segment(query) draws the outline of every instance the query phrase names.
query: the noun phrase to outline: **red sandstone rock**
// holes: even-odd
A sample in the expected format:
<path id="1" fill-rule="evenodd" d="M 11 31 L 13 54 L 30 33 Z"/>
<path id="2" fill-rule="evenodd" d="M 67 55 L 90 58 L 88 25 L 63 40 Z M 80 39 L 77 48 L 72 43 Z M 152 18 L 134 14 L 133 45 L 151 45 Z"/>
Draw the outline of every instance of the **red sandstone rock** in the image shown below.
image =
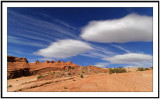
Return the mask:
<path id="1" fill-rule="evenodd" d="M 48 60 L 46 60 L 45 63 L 50 63 L 50 61 Z"/>
<path id="2" fill-rule="evenodd" d="M 65 63 L 63 60 L 61 63 Z"/>
<path id="3" fill-rule="evenodd" d="M 36 64 L 40 63 L 38 60 L 35 62 Z"/>
<path id="4" fill-rule="evenodd" d="M 26 58 L 18 57 L 11 56 L 7 56 L 7 62 L 8 60 L 7 65 L 7 78 L 9 79 L 10 78 L 14 78 L 24 76 L 30 75 L 30 70 L 29 72 L 30 68 L 30 67 Z"/>
<path id="5" fill-rule="evenodd" d="M 52 63 L 54 63 L 53 59 L 51 62 Z"/>
<path id="6" fill-rule="evenodd" d="M 8 56 L 8 60 L 7 65 L 8 63 L 7 70 L 8 78 L 14 78 L 27 75 L 28 72 L 28 75 L 33 74 L 42 73 L 52 71 L 57 71 L 57 70 L 59 71 L 73 67 L 78 67 L 78 65 L 73 63 L 70 61 L 69 61 L 65 63 L 64 61 L 60 62 L 60 60 L 57 60 L 57 62 L 51 61 L 51 62 L 47 60 L 44 62 L 39 62 L 38 60 L 34 63 L 28 63 L 27 59 L 25 58 L 20 57 Z"/>
<path id="7" fill-rule="evenodd" d="M 72 63 L 73 62 L 69 61 L 65 63 L 72 64 Z"/>
<path id="8" fill-rule="evenodd" d="M 18 57 L 11 56 L 7 56 L 7 62 L 24 62 L 28 63 L 27 59 L 26 58 Z"/>

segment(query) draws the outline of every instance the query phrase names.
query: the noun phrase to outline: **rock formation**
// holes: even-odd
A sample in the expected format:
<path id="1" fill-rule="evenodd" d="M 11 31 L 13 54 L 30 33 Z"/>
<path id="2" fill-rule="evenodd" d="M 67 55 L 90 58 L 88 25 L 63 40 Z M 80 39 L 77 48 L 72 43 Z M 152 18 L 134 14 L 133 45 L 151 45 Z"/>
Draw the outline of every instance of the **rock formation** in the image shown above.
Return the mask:
<path id="1" fill-rule="evenodd" d="M 11 56 L 7 56 L 7 62 L 24 62 L 28 63 L 27 59 L 26 58 L 18 57 Z"/>
<path id="2" fill-rule="evenodd" d="M 50 61 L 48 60 L 46 60 L 45 63 L 50 63 Z"/>
<path id="3" fill-rule="evenodd" d="M 65 61 L 60 62 L 60 60 L 57 60 L 57 62 L 46 60 L 45 62 L 39 62 L 38 60 L 34 63 L 28 63 L 27 59 L 25 58 L 20 57 L 8 56 L 7 59 L 8 57 L 7 61 L 8 59 L 7 66 L 7 75 L 8 79 L 10 78 L 14 78 L 24 76 L 40 73 L 52 71 L 58 71 L 56 70 L 60 71 L 66 69 L 70 69 L 72 67 L 77 67 L 78 65 L 71 62 L 72 61 L 64 62 Z"/>
<path id="4" fill-rule="evenodd" d="M 30 68 L 30 67 L 26 58 L 18 57 L 11 56 L 7 56 L 7 78 L 9 79 L 10 78 L 14 78 L 24 76 L 30 75 L 30 70 L 29 72 Z"/>
<path id="5" fill-rule="evenodd" d="M 51 62 L 52 63 L 54 63 L 53 59 Z"/>
<path id="6" fill-rule="evenodd" d="M 60 63 L 60 60 L 57 60 L 57 63 Z"/>
<path id="7" fill-rule="evenodd" d="M 71 61 L 69 61 L 65 63 L 69 64 L 73 64 L 72 63 Z"/>
<path id="8" fill-rule="evenodd" d="M 40 62 L 38 60 L 34 63 L 39 64 Z"/>

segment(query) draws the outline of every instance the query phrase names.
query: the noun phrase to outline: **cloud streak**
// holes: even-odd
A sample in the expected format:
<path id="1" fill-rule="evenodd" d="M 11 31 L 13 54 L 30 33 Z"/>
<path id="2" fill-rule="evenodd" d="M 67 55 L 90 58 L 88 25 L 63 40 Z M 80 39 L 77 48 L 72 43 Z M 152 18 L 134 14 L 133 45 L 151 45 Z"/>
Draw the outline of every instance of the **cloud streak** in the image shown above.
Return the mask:
<path id="1" fill-rule="evenodd" d="M 32 41 L 26 39 L 13 36 L 8 35 L 7 38 L 8 39 L 7 42 L 10 43 L 24 45 L 31 46 L 40 48 L 45 47 L 46 47 L 46 45 L 38 43 L 36 43 Z"/>
<path id="2" fill-rule="evenodd" d="M 116 45 L 111 45 L 122 50 L 128 53 L 132 53 L 130 51 L 120 46 Z"/>
<path id="3" fill-rule="evenodd" d="M 77 34 L 76 32 L 78 31 L 73 30 L 73 26 L 70 25 L 60 20 L 52 18 L 52 20 L 57 20 L 55 21 L 47 21 L 32 17 L 33 16 L 26 16 L 15 12 L 10 10 L 8 10 L 8 16 L 10 16 L 10 18 L 8 18 L 8 24 L 14 26 L 15 29 L 13 30 L 18 29 L 16 30 L 23 28 L 24 31 L 28 31 L 28 34 L 32 34 L 34 31 L 34 34 L 37 34 L 37 38 L 40 38 L 42 41 L 42 36 L 48 38 L 52 37 L 52 40 L 54 36 L 54 39 L 59 39 L 63 37 L 64 39 L 64 37 L 69 38 L 78 38 L 78 35 L 75 34 Z M 20 33 L 25 35 L 21 29 Z M 16 23 L 18 25 L 13 25 Z M 46 40 L 43 39 L 45 42 L 47 39 Z M 25 26 L 25 30 L 24 28 Z"/>

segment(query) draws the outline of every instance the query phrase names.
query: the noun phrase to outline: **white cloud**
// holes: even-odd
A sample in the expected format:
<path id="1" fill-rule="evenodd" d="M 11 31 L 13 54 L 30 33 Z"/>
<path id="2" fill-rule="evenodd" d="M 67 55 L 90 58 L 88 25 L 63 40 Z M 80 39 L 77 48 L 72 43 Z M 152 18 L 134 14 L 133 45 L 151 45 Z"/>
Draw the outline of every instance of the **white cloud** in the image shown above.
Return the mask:
<path id="1" fill-rule="evenodd" d="M 82 41 L 69 39 L 64 39 L 66 40 L 58 40 L 58 41 L 53 43 L 49 46 L 47 48 L 41 49 L 36 52 L 35 53 L 35 54 L 43 56 L 44 57 L 55 58 L 59 59 L 57 58 L 67 58 L 73 56 L 75 56 L 81 53 L 83 53 L 89 50 L 93 49 L 89 44 Z"/>
<path id="2" fill-rule="evenodd" d="M 104 68 L 110 63 L 97 63 L 95 66 L 97 67 Z"/>
<path id="3" fill-rule="evenodd" d="M 137 64 L 141 65 L 141 63 L 145 63 L 149 61 L 152 61 L 152 56 L 150 55 L 138 53 L 126 53 L 128 54 L 118 55 L 108 58 L 104 58 L 104 60 L 110 61 L 111 63 L 116 64 Z"/>
<path id="4" fill-rule="evenodd" d="M 152 17 L 147 16 L 143 16 L 135 14 L 131 14 L 119 19 L 108 20 L 100 21 L 93 21 L 89 22 L 89 24 L 82 29 L 82 32 L 80 36 L 84 39 L 90 41 L 105 43 L 109 43 L 113 42 L 120 43 L 128 42 L 145 41 L 152 41 Z"/>

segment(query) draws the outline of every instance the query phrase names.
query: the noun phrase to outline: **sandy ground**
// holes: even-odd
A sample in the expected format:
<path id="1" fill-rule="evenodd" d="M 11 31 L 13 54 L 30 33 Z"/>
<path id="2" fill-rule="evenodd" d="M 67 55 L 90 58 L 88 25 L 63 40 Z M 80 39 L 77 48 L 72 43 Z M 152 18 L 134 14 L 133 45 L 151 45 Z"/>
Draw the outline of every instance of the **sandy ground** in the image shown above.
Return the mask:
<path id="1" fill-rule="evenodd" d="M 36 81 L 38 75 L 26 77 L 24 77 L 13 79 L 8 80 L 8 85 L 12 85 L 13 86 L 8 88 L 9 93 L 10 91 L 14 91 L 35 92 L 77 92 L 151 92 L 153 91 L 153 87 L 152 80 L 153 79 L 152 74 L 152 70 L 141 71 L 137 71 L 134 69 L 130 69 L 128 73 L 111 74 L 107 73 L 102 73 L 91 75 L 84 75 L 84 78 L 79 77 L 81 76 L 68 77 L 58 78 L 49 80 L 37 81 Z"/>

